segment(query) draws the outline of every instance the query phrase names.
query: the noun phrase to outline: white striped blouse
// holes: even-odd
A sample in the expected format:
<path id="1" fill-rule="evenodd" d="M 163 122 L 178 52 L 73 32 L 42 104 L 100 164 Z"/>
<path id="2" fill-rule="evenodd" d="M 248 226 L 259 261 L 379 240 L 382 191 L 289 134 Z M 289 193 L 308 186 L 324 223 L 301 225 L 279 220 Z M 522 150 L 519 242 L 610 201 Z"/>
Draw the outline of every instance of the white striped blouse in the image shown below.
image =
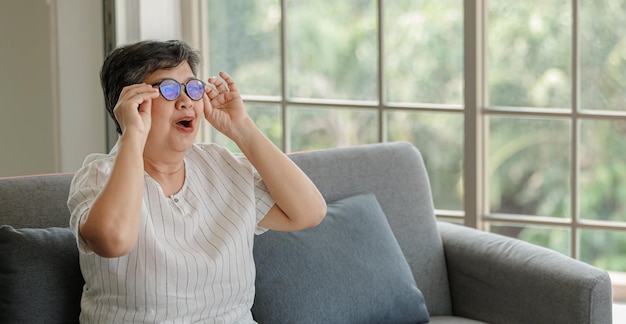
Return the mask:
<path id="1" fill-rule="evenodd" d="M 254 234 L 264 232 L 257 225 L 274 203 L 254 167 L 241 155 L 233 154 L 225 148 L 214 144 L 195 144 L 184 159 L 186 172 L 184 187 L 172 197 L 165 197 L 159 183 L 146 174 L 141 223 L 137 244 L 128 255 L 117 258 L 103 258 L 92 252 L 77 234 L 79 218 L 89 208 L 107 180 L 114 162 L 116 150 L 109 154 L 93 154 L 87 157 L 83 167 L 74 175 L 68 200 L 71 216 L 70 226 L 76 235 L 80 252 L 80 265 L 85 281 L 81 305 L 81 322 L 86 323 L 188 323 L 192 322 L 213 323 L 254 323 L 250 311 L 254 298 L 255 267 L 252 252 Z"/>

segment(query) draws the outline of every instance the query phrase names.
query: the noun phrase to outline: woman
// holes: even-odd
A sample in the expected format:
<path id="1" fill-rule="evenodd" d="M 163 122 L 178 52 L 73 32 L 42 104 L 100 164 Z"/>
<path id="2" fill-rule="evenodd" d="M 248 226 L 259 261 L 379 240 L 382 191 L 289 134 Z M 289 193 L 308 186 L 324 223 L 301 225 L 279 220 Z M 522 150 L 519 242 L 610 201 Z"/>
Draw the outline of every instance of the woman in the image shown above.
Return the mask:
<path id="1" fill-rule="evenodd" d="M 254 297 L 254 261 L 252 255 L 253 235 L 267 230 L 294 231 L 316 226 L 325 215 L 326 205 L 319 191 L 303 172 L 259 131 L 245 111 L 237 86 L 227 73 L 219 73 L 223 80 L 213 77 L 205 84 L 195 78 L 200 56 L 185 43 L 178 41 L 143 41 L 116 49 L 106 58 L 101 71 L 101 79 L 108 112 L 116 123 L 120 139 L 110 154 L 90 154 L 73 179 L 68 204 L 72 215 L 70 224 L 77 237 L 81 268 L 85 281 L 81 306 L 81 322 L 200 322 L 238 323 L 253 322 L 250 310 Z M 203 119 L 235 142 L 244 156 L 236 155 L 216 144 L 193 144 Z"/>

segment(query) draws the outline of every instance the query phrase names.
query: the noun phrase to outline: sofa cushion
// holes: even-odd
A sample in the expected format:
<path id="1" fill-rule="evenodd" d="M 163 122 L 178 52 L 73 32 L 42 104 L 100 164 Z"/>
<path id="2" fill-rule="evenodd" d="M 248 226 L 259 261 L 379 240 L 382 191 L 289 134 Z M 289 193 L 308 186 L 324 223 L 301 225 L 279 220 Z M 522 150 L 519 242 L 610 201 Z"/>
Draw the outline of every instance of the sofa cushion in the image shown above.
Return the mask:
<path id="1" fill-rule="evenodd" d="M 62 228 L 56 227 L 44 229 L 16 229 L 8 225 L 0 226 L 0 292 L 0 323 L 12 322 L 27 323 L 67 323 L 78 322 L 83 281 L 80 270 L 75 237 L 69 228 Z"/>
<path id="2" fill-rule="evenodd" d="M 252 310 L 256 321 L 263 323 L 420 323 L 429 321 L 429 315 L 422 294 L 416 284 L 408 265 L 374 194 L 361 194 L 329 203 L 326 217 L 317 227 L 297 232 L 268 232 L 256 238 L 254 254 L 257 267 L 256 296 Z"/>

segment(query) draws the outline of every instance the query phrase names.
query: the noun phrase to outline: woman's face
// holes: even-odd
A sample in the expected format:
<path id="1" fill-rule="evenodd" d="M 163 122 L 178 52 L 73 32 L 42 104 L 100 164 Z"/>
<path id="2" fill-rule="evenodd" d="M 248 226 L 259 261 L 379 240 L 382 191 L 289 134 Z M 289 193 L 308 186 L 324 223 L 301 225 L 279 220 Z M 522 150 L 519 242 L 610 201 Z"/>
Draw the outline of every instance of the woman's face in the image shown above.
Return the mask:
<path id="1" fill-rule="evenodd" d="M 161 158 L 166 159 L 171 157 L 174 152 L 186 153 L 192 145 L 195 139 L 203 119 L 203 111 L 204 109 L 203 100 L 195 101 L 191 99 L 183 89 L 181 89 L 180 97 L 172 101 L 166 99 L 161 95 L 152 101 L 151 118 L 151 128 L 146 143 L 144 154 L 157 159 Z M 172 79 L 182 84 L 195 77 L 188 63 L 184 62 L 172 69 L 158 70 L 150 74 L 145 78 L 144 83 L 151 84 L 157 83 L 165 79 Z"/>

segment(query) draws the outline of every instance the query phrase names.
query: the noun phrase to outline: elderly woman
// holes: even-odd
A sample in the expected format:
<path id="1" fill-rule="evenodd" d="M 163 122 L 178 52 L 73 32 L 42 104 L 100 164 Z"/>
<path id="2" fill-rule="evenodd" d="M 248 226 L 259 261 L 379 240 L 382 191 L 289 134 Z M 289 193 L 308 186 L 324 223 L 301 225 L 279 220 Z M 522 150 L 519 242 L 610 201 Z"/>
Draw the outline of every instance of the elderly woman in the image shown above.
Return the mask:
<path id="1" fill-rule="evenodd" d="M 252 253 L 253 236 L 267 230 L 294 231 L 316 226 L 325 215 L 326 205 L 320 193 L 307 176 L 260 132 L 246 112 L 237 85 L 227 73 L 220 73 L 221 79 L 212 76 L 207 83 L 195 78 L 200 56 L 186 44 L 179 41 L 143 41 L 116 49 L 106 58 L 101 71 L 101 80 L 108 112 L 116 124 L 120 139 L 110 154 L 90 154 L 73 179 L 68 202 L 71 215 L 70 225 L 77 237 L 81 268 L 85 281 L 81 305 L 81 322 L 95 323 L 140 322 L 196 322 L 243 323 L 254 322 L 250 311 L 254 298 L 255 267 Z M 196 135 L 204 119 L 236 143 L 243 154 L 234 154 L 217 144 L 195 144 Z"/>

